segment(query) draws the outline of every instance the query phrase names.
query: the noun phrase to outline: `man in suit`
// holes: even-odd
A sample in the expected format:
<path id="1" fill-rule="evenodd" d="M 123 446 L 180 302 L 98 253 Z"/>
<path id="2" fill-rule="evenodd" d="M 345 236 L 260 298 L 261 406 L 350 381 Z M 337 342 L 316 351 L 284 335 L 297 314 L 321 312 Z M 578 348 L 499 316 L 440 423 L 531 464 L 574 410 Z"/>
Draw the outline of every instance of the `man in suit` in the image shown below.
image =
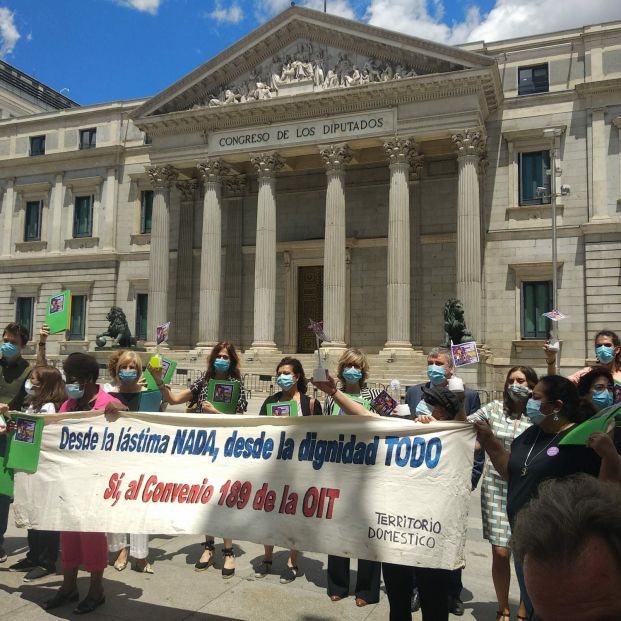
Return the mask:
<path id="1" fill-rule="evenodd" d="M 412 386 L 407 390 L 405 400 L 413 417 L 417 417 L 417 407 L 422 413 L 427 413 L 427 408 L 423 398 L 423 387 L 429 390 L 433 386 L 448 387 L 449 381 L 454 374 L 454 361 L 449 349 L 442 347 L 436 347 L 431 350 L 427 357 L 427 374 L 429 379 L 428 383 Z M 461 592 L 463 588 L 461 577 L 462 569 L 451 572 L 450 583 L 449 609 L 451 613 L 461 617 L 464 613 L 464 607 L 461 598 Z M 477 411 L 481 406 L 479 394 L 474 390 L 465 387 L 463 406 L 467 417 Z M 484 453 L 480 451 L 475 453 L 472 475 L 472 488 L 475 488 L 482 473 L 484 461 Z M 418 609 L 418 596 L 415 589 L 412 607 Z"/>

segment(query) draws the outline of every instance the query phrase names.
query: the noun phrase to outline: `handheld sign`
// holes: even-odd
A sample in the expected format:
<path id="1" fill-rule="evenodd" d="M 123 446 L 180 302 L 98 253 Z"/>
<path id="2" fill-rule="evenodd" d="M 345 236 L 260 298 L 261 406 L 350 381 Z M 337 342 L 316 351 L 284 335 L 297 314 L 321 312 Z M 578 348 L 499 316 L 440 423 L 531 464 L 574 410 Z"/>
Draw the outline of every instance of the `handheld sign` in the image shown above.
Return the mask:
<path id="1" fill-rule="evenodd" d="M 399 406 L 398 402 L 394 399 L 384 390 L 372 400 L 371 404 L 373 408 L 379 415 L 384 416 L 388 416 Z"/>
<path id="2" fill-rule="evenodd" d="M 595 432 L 601 432 L 608 433 L 614 429 L 616 422 L 616 417 L 621 417 L 621 404 L 616 404 L 605 409 L 582 423 L 575 426 L 560 440 L 559 445 L 578 445 L 585 446 L 591 434 Z"/>
<path id="3" fill-rule="evenodd" d="M 455 345 L 451 345 L 451 351 L 455 367 L 462 366 L 479 362 L 479 357 L 477 347 L 475 341 L 471 341 Z"/>
<path id="4" fill-rule="evenodd" d="M 161 394 L 159 390 L 147 390 L 139 393 L 138 411 L 143 412 L 159 412 L 161 404 Z"/>
<path id="5" fill-rule="evenodd" d="M 6 466 L 9 468 L 17 469 L 32 473 L 36 472 L 38 464 L 41 445 L 41 438 L 44 424 L 44 420 L 42 416 L 31 416 L 16 412 L 10 416 L 16 423 L 15 433 L 8 437 L 7 456 Z"/>
<path id="6" fill-rule="evenodd" d="M 267 404 L 267 416 L 298 416 L 297 400 L 290 400 L 292 401 L 278 402 Z"/>
<path id="7" fill-rule="evenodd" d="M 177 365 L 178 364 L 174 361 L 160 356 L 159 364 L 163 370 L 162 381 L 165 385 L 170 383 L 175 372 Z M 156 380 L 148 369 L 144 369 L 143 373 L 148 389 L 152 391 L 154 390 L 158 390 L 158 386 Z"/>
<path id="8" fill-rule="evenodd" d="M 208 385 L 208 400 L 219 412 L 227 414 L 235 414 L 240 394 L 241 387 L 239 382 L 231 381 L 225 381 L 210 379 Z"/>
<path id="9" fill-rule="evenodd" d="M 0 460 L 0 494 L 11 497 L 14 495 L 14 475 L 13 470 L 6 467 L 6 457 L 2 457 Z"/>
<path id="10" fill-rule="evenodd" d="M 169 331 L 170 325 L 170 321 L 160 325 L 156 327 L 156 344 L 159 345 L 164 342 L 168 340 Z"/>
<path id="11" fill-rule="evenodd" d="M 309 317 L 310 322 L 308 328 L 315 334 L 317 346 L 318 366 L 313 372 L 313 381 L 326 381 L 328 378 L 328 370 L 323 367 L 322 364 L 320 350 L 320 343 L 330 341 L 330 338 L 325 333 L 323 327 L 323 321 L 315 321 Z"/>
<path id="12" fill-rule="evenodd" d="M 371 411 L 371 406 L 370 402 L 364 399 L 358 395 L 354 395 L 347 393 L 343 393 L 353 401 L 359 403 L 367 410 Z M 333 402 L 332 415 L 344 415 L 340 406 L 335 402 Z"/>
<path id="13" fill-rule="evenodd" d="M 50 334 L 55 334 L 63 332 L 70 329 L 71 317 L 71 292 L 67 290 L 53 295 L 48 298 L 46 313 L 44 322 L 48 325 Z"/>

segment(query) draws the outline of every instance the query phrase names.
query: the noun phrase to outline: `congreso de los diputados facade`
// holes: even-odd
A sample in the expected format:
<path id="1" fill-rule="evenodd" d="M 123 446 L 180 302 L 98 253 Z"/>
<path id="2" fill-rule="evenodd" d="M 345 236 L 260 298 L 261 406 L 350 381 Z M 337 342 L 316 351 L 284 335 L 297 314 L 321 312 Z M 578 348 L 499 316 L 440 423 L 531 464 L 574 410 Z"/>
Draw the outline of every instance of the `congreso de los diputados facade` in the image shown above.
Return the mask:
<path id="1" fill-rule="evenodd" d="M 308 318 L 324 320 L 328 358 L 348 346 L 359 347 L 383 363 L 416 361 L 423 351 L 444 341 L 443 311 L 449 298 L 463 302 L 466 324 L 484 353 L 477 382 L 487 385 L 515 363 L 543 367 L 542 347 L 552 327 L 558 327 L 562 369 L 578 368 L 594 357 L 591 337 L 603 327 L 621 332 L 621 21 L 510 40 L 447 46 L 293 5 L 158 94 L 145 99 L 81 106 L 4 62 L 0 62 L 0 323 L 18 320 L 36 331 L 44 318 L 48 295 L 68 288 L 72 294 L 71 329 L 49 339 L 51 356 L 95 348 L 95 336 L 107 329 L 109 308 L 122 307 L 132 331 L 147 348 L 154 341 L 156 325 L 171 321 L 169 345 L 182 356 L 196 356 L 221 339 L 237 343 L 249 365 L 267 363 L 283 353 L 312 354 L 317 346 Z M 553 309 L 556 286 L 557 308 L 567 317 L 553 326 L 542 314 Z"/>

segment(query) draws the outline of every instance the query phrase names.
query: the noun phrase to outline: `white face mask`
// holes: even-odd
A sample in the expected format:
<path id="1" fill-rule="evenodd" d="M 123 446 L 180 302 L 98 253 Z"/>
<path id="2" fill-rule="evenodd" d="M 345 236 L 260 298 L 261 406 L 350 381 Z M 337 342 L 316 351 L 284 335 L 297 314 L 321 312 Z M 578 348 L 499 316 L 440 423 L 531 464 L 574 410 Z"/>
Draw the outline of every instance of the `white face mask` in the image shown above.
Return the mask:
<path id="1" fill-rule="evenodd" d="M 30 379 L 27 379 L 24 385 L 25 392 L 30 396 L 34 396 L 36 394 L 38 387 L 33 386 L 33 385 Z"/>

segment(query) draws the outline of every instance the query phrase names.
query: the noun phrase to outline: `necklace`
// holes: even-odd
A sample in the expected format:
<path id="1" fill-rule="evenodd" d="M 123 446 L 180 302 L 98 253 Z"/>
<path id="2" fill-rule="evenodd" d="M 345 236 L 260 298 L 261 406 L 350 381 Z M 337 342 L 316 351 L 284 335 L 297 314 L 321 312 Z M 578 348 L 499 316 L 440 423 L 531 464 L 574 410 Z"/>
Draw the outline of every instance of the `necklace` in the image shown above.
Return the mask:
<path id="1" fill-rule="evenodd" d="M 534 455 L 530 461 L 528 461 L 541 433 L 541 429 L 539 429 L 536 437 L 528 453 L 523 465 L 521 469 L 521 476 L 523 477 L 527 476 L 529 467 L 536 458 L 538 456 L 546 450 L 552 443 L 561 432 L 563 430 L 559 430 L 553 437 L 539 452 Z"/>

